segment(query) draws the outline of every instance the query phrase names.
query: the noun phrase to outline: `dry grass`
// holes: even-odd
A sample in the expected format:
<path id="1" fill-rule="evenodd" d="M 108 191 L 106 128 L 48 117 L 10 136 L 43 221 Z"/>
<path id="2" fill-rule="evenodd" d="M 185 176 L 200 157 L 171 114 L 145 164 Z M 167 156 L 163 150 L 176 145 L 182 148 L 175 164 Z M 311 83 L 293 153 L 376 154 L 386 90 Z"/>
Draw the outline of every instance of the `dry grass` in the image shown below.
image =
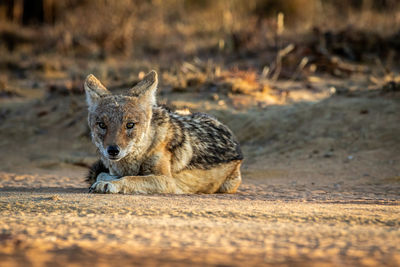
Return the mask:
<path id="1" fill-rule="evenodd" d="M 173 52 L 182 55 L 192 55 L 201 53 L 205 50 L 210 51 L 219 51 L 224 53 L 265 46 L 269 44 L 279 45 L 276 34 L 283 35 L 308 31 L 314 27 L 318 27 L 323 31 L 331 30 L 336 31 L 350 26 L 357 29 L 388 35 L 397 32 L 400 25 L 399 4 L 395 1 L 353 1 L 348 4 L 335 1 L 307 0 L 293 0 L 283 1 L 273 0 L 263 1 L 259 0 L 245 1 L 236 0 L 232 1 L 224 0 L 215 2 L 206 0 L 199 1 L 185 0 L 150 1 L 102 1 L 98 0 L 78 1 L 68 1 L 54 2 L 55 18 L 53 23 L 26 29 L 21 33 L 19 24 L 3 22 L 0 30 L 9 48 L 18 49 L 26 43 L 31 43 L 36 51 L 46 52 L 53 51 L 67 55 L 105 57 L 113 55 L 133 56 L 144 55 L 162 55 Z M 277 13 L 283 14 L 280 26 L 277 22 Z"/>

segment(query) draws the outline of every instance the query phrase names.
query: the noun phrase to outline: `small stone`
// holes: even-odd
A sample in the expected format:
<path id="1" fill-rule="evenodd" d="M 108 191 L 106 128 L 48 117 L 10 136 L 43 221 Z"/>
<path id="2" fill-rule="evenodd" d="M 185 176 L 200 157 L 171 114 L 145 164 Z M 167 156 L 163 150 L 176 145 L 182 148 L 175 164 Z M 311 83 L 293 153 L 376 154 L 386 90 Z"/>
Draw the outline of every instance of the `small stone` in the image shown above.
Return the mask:
<path id="1" fill-rule="evenodd" d="M 49 198 L 54 201 L 60 200 L 60 199 L 58 195 L 54 195 Z"/>

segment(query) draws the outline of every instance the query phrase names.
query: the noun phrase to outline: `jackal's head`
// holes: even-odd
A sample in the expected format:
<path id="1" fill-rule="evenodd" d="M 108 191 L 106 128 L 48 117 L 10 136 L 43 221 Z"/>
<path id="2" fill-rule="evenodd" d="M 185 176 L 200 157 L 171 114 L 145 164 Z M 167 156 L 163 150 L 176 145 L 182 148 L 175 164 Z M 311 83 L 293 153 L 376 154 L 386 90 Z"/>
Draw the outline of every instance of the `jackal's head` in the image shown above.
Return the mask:
<path id="1" fill-rule="evenodd" d="M 100 151 L 104 158 L 118 161 L 129 154 L 138 155 L 145 149 L 150 139 L 150 124 L 152 116 L 152 108 L 156 103 L 155 95 L 158 81 L 156 71 L 151 71 L 142 81 L 122 95 L 114 95 L 104 87 L 98 79 L 91 75 L 86 78 L 84 85 L 89 112 L 88 121 L 93 141 Z"/>

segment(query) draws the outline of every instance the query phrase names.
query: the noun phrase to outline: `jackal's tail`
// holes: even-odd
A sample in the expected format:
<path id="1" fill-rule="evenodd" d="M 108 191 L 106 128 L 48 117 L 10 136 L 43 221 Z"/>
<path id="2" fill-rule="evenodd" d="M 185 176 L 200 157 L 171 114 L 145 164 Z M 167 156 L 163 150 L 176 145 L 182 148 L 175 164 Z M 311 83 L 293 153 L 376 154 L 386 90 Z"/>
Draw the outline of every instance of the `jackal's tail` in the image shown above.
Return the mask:
<path id="1" fill-rule="evenodd" d="M 86 181 L 91 185 L 95 182 L 98 175 L 99 174 L 103 172 L 109 173 L 107 172 L 109 172 L 108 168 L 105 167 L 101 160 L 99 160 L 93 164 L 89 169 L 88 173 L 86 177 Z"/>

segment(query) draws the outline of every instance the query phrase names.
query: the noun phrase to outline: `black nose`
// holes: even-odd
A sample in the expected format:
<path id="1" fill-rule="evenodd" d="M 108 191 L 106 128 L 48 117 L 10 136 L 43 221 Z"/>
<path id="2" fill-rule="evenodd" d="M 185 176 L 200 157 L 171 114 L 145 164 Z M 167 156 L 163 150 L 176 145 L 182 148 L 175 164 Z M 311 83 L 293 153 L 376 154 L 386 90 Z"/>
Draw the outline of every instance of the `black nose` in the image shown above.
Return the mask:
<path id="1" fill-rule="evenodd" d="M 112 146 L 108 146 L 107 151 L 107 153 L 111 156 L 116 156 L 118 155 L 120 151 L 118 146 L 114 146 L 114 145 Z"/>

